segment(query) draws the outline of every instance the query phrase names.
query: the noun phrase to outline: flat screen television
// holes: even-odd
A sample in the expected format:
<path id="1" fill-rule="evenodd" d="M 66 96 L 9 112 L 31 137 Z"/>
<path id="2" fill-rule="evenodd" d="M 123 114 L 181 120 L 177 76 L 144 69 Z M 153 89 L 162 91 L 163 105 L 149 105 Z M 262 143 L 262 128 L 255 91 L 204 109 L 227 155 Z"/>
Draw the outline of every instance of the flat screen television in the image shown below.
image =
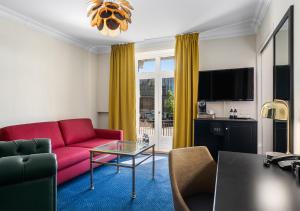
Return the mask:
<path id="1" fill-rule="evenodd" d="M 199 71 L 198 97 L 198 101 L 204 100 L 207 101 L 254 101 L 254 68 L 239 68 L 237 69 L 214 70 L 212 71 Z"/>

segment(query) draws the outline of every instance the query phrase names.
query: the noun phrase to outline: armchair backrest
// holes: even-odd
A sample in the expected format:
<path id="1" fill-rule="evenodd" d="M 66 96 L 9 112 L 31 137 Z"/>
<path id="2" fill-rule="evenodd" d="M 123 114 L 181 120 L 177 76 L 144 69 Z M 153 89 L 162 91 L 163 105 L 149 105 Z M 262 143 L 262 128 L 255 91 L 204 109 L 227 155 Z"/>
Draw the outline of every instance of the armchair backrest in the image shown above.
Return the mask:
<path id="1" fill-rule="evenodd" d="M 19 155 L 26 155 L 44 153 L 51 153 L 51 143 L 49 139 L 33 139 L 31 140 L 20 140 L 5 142 L 7 141 L 0 141 L 0 158 L 3 157 Z"/>
<path id="2" fill-rule="evenodd" d="M 32 140 L 21 140 L 5 142 L 0 141 L 0 197 L 1 199 L 0 210 L 38 210 L 53 211 L 57 210 L 56 205 L 57 184 L 56 180 L 57 166 L 56 158 L 55 154 L 50 153 L 51 151 L 50 139 L 34 139 Z"/>
<path id="3" fill-rule="evenodd" d="M 188 211 L 189 209 L 185 203 L 184 198 L 195 195 L 201 193 L 213 193 L 214 189 L 214 185 L 216 173 L 216 164 L 206 147 L 198 146 L 200 147 L 193 147 L 177 149 L 173 149 L 169 154 L 169 168 L 171 183 L 174 204 L 175 210 L 181 210 Z"/>

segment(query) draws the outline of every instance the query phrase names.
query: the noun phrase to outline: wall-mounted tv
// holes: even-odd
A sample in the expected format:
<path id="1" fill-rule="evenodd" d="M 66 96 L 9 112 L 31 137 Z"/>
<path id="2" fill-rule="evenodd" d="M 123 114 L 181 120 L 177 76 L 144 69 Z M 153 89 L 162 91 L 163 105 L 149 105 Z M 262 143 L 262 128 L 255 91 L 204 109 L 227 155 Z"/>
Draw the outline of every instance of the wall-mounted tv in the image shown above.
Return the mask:
<path id="1" fill-rule="evenodd" d="M 237 69 L 230 69 L 207 71 L 199 71 L 198 97 L 198 101 L 202 100 L 209 101 L 254 101 L 254 68 L 239 68 Z"/>

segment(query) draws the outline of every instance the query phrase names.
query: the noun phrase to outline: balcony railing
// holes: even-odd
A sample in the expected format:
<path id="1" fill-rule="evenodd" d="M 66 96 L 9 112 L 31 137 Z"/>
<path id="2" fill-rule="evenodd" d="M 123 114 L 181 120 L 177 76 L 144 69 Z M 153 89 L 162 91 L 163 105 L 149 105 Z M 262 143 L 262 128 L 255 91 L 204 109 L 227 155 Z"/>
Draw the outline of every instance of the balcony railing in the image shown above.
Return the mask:
<path id="1" fill-rule="evenodd" d="M 155 132 L 155 127 L 154 129 L 155 124 L 154 121 L 144 120 L 146 121 L 140 120 L 139 131 L 139 135 L 148 134 L 149 136 L 153 136 Z M 173 136 L 173 120 L 162 120 L 162 135 L 165 136 Z"/>

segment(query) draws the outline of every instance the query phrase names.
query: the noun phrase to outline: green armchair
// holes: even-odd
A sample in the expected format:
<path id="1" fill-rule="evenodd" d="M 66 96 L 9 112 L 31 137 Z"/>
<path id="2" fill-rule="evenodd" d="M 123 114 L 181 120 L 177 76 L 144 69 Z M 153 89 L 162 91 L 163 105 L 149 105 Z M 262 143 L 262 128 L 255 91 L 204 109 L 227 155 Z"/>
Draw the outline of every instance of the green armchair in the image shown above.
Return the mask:
<path id="1" fill-rule="evenodd" d="M 56 195 L 57 191 L 56 182 L 56 175 L 57 169 L 56 156 L 51 153 L 51 144 L 49 139 L 34 139 L 32 140 L 22 140 L 6 142 L 0 142 L 0 210 L 47 210 L 51 211 L 56 210 Z"/>

